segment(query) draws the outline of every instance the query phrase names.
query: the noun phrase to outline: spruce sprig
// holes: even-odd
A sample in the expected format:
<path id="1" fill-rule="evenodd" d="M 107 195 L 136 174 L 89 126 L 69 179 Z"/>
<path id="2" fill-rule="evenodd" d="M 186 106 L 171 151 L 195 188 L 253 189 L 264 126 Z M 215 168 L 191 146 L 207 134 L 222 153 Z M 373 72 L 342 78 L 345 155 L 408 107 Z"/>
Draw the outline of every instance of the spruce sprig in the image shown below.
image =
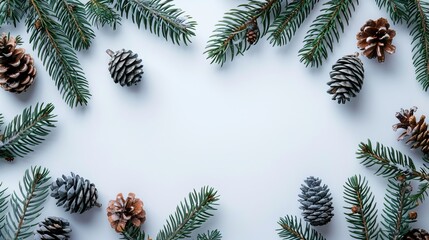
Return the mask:
<path id="1" fill-rule="evenodd" d="M 415 69 L 416 77 L 418 81 L 422 85 L 424 90 L 427 91 L 429 87 L 429 68 L 428 70 L 429 62 L 429 21 L 428 17 L 429 13 L 429 3 L 424 1 L 414 0 L 410 0 L 408 3 L 408 15 L 409 13 L 408 27 L 412 27 L 410 33 L 413 39 L 412 44 L 414 45 L 412 50 L 413 54 L 412 58 Z"/>
<path id="2" fill-rule="evenodd" d="M 85 7 L 88 15 L 88 20 L 94 25 L 98 27 L 102 27 L 106 25 L 108 25 L 111 27 L 115 30 L 118 24 L 119 26 L 120 24 L 121 18 L 119 14 L 115 11 L 111 5 L 112 3 L 113 5 L 113 0 L 90 0 L 86 3 Z"/>
<path id="3" fill-rule="evenodd" d="M 31 236 L 33 233 L 32 228 L 38 223 L 33 223 L 35 219 L 39 217 L 43 208 L 43 204 L 48 197 L 49 189 L 49 171 L 45 168 L 37 167 L 33 167 L 29 170 L 27 169 L 23 178 L 23 182 L 19 184 L 20 191 L 14 191 L 10 200 L 11 210 L 7 213 L 4 226 L 2 230 L 2 235 L 7 239 L 15 240 L 24 239 Z"/>
<path id="4" fill-rule="evenodd" d="M 16 27 L 17 24 L 20 20 L 24 14 L 25 5 L 25 1 L 19 0 L 2 0 L 4 1 L 0 1 L 0 25 L 2 25 L 7 23 L 11 23 Z"/>
<path id="5" fill-rule="evenodd" d="M 228 57 L 229 57 L 232 62 L 235 56 L 240 55 L 252 47 L 246 40 L 246 30 L 259 20 L 262 24 L 262 30 L 258 37 L 258 39 L 264 36 L 268 31 L 273 19 L 275 19 L 280 13 L 282 0 L 270 0 L 262 1 L 250 0 L 248 3 L 239 5 L 236 9 L 231 9 L 216 26 L 213 35 L 211 35 L 206 47 L 207 59 L 211 59 L 211 63 L 216 63 L 222 65 L 226 62 Z"/>
<path id="6" fill-rule="evenodd" d="M 215 229 L 217 230 L 208 231 L 207 233 L 198 234 L 197 236 L 197 240 L 221 240 L 222 238 L 222 236 L 219 230 Z"/>
<path id="7" fill-rule="evenodd" d="M 195 32 L 196 22 L 192 20 L 190 16 L 186 15 L 184 11 L 171 4 L 172 0 L 167 0 L 163 1 L 159 0 L 117 0 L 116 8 L 121 14 L 127 18 L 131 18 L 133 22 L 137 24 L 139 29 L 142 25 L 151 32 L 166 39 L 166 40 L 170 39 L 173 43 L 178 44 L 182 42 L 186 45 L 191 42 L 190 37 L 195 36 Z"/>
<path id="8" fill-rule="evenodd" d="M 49 74 L 53 79 L 64 100 L 70 107 L 74 107 L 78 105 L 86 105 L 91 95 L 89 91 L 89 86 L 70 41 L 65 33 L 61 24 L 54 19 L 55 14 L 47 1 L 43 0 L 30 0 L 31 7 L 28 12 L 26 23 L 28 32 L 31 32 L 30 41 L 33 45 L 33 49 L 38 49 L 38 55 L 47 69 Z"/>
<path id="9" fill-rule="evenodd" d="M 358 5 L 358 0 L 331 0 L 325 3 L 320 15 L 314 20 L 304 40 L 304 47 L 299 50 L 300 61 L 304 62 L 305 66 L 318 67 L 323 64 L 323 59 L 327 59 L 328 55 L 328 49 L 332 52 L 335 41 L 339 42 L 340 35 L 340 31 L 343 32 L 345 27 L 348 23 L 351 16 L 351 9 L 355 10 L 355 1 Z"/>
<path id="10" fill-rule="evenodd" d="M 123 232 L 121 232 L 122 238 L 120 239 L 131 240 L 146 240 L 146 236 L 145 232 L 140 229 L 139 227 L 135 227 L 133 224 L 129 223 L 128 223 L 125 228 Z"/>
<path id="11" fill-rule="evenodd" d="M 204 187 L 198 192 L 195 190 L 189 194 L 188 199 L 186 199 L 177 206 L 176 211 L 174 215 L 170 215 L 169 218 L 161 231 L 157 234 L 156 240 L 174 240 L 178 239 L 189 238 L 192 231 L 198 228 L 213 215 L 210 211 L 216 210 L 214 207 L 219 199 L 217 192 L 212 188 L 208 187 Z"/>
<path id="12" fill-rule="evenodd" d="M 54 123 L 57 121 L 53 118 L 57 117 L 52 114 L 54 107 L 51 103 L 46 105 L 42 104 L 36 104 L 34 108 L 30 107 L 23 110 L 22 114 L 18 115 L 6 126 L 2 135 L 0 135 L 0 157 L 9 160 L 13 160 L 14 157 L 22 157 L 32 151 L 32 147 L 41 143 L 50 132 L 50 128 L 55 127 Z"/>
<path id="13" fill-rule="evenodd" d="M 9 196 L 10 195 L 6 195 L 6 190 L 8 189 L 2 189 L 4 190 L 0 190 L 0 229 L 2 228 L 4 219 L 5 219 L 5 215 L 7 207 L 7 200 Z M 0 183 L 0 188 L 2 185 L 2 183 Z M 1 235 L 1 229 L 0 231 L 0 237 Z"/>
<path id="14" fill-rule="evenodd" d="M 415 222 L 415 220 L 409 218 L 409 212 L 416 207 L 416 203 L 411 198 L 411 186 L 409 181 L 402 181 L 392 178 L 388 182 L 387 192 L 384 199 L 385 199 L 384 207 L 382 215 L 383 221 L 381 223 L 384 229 L 380 233 L 382 239 L 402 239 L 403 235 L 407 233 L 410 229 L 410 223 Z"/>
<path id="15" fill-rule="evenodd" d="M 268 38 L 273 45 L 281 46 L 286 44 L 291 41 L 297 30 L 308 16 L 316 4 L 320 0 L 299 0 L 290 3 L 286 5 L 284 10 L 280 14 L 273 22 L 269 29 L 269 36 Z"/>
<path id="16" fill-rule="evenodd" d="M 407 5 L 405 1 L 403 0 L 375 0 L 375 1 L 379 7 L 380 8 L 386 8 L 387 11 L 390 15 L 390 17 L 394 23 L 401 22 L 403 21 L 401 20 L 407 20 L 408 16 L 407 15 Z"/>
<path id="17" fill-rule="evenodd" d="M 347 205 L 348 206 L 343 207 L 349 211 L 345 213 L 347 222 L 351 225 L 348 226 L 350 235 L 353 239 L 357 239 L 368 240 L 373 239 L 378 235 L 377 212 L 375 198 L 372 194 L 371 190 L 366 179 L 356 175 L 349 178 L 344 186 L 344 199 Z M 352 211 L 353 208 L 356 211 Z"/>
<path id="18" fill-rule="evenodd" d="M 91 28 L 91 24 L 88 22 L 85 7 L 85 5 L 78 0 L 51 0 L 51 4 L 53 9 L 63 28 L 66 35 L 71 42 L 74 48 L 79 51 L 83 49 L 87 49 L 90 47 L 91 43 L 95 36 L 94 32 Z"/>
<path id="19" fill-rule="evenodd" d="M 417 204 L 423 202 L 428 195 L 429 186 L 429 182 L 419 183 L 418 189 L 415 193 L 411 195 L 410 199 Z"/>
<path id="20" fill-rule="evenodd" d="M 325 239 L 320 233 L 315 230 L 311 228 L 310 224 L 306 223 L 304 227 L 301 221 L 302 220 L 298 220 L 297 217 L 287 215 L 283 218 L 280 218 L 279 222 L 277 223 L 279 224 L 281 228 L 277 229 L 279 237 L 285 240 L 325 240 Z"/>

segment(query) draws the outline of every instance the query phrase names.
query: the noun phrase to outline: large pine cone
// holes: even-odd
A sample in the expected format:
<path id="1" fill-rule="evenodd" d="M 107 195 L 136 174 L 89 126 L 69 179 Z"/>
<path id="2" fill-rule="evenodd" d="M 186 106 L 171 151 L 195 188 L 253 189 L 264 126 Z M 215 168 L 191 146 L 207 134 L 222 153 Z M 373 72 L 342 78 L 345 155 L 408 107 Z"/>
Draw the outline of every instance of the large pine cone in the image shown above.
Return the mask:
<path id="1" fill-rule="evenodd" d="M 384 62 L 385 58 L 385 52 L 392 54 L 395 52 L 396 48 L 392 43 L 392 41 L 396 34 L 395 30 L 389 29 L 390 25 L 386 18 L 379 18 L 377 21 L 369 20 L 361 27 L 360 32 L 356 35 L 357 41 L 358 39 L 357 45 L 360 50 L 363 50 L 363 54 L 369 58 L 373 58 L 377 57 L 378 62 Z"/>
<path id="2" fill-rule="evenodd" d="M 357 93 L 359 93 L 362 87 L 364 76 L 364 69 L 362 61 L 358 58 L 358 54 L 354 55 L 347 55 L 341 58 L 334 64 L 330 73 L 331 80 L 327 84 L 331 87 L 327 92 L 333 95 L 332 100 L 336 100 L 340 103 L 344 104 L 346 101 L 350 101 L 350 97 L 355 97 Z"/>
<path id="3" fill-rule="evenodd" d="M 401 122 L 392 126 L 395 131 L 400 128 L 405 129 L 405 130 L 398 138 L 398 140 L 402 140 L 408 136 L 407 144 L 411 144 L 411 148 L 414 149 L 421 148 L 422 153 L 429 154 L 429 135 L 428 126 L 425 122 L 425 117 L 423 114 L 420 118 L 418 122 L 414 114 L 418 107 L 414 107 L 408 110 L 401 109 L 401 111 L 396 113 L 396 118 Z"/>
<path id="4" fill-rule="evenodd" d="M 43 221 L 38 224 L 38 228 L 35 230 L 34 235 L 34 240 L 66 240 L 70 239 L 70 234 L 71 230 L 70 225 L 68 221 L 64 219 L 56 217 L 48 217 Z"/>
<path id="5" fill-rule="evenodd" d="M 57 206 L 63 206 L 65 209 L 65 211 L 70 211 L 70 213 L 82 213 L 90 209 L 95 206 L 99 207 L 102 205 L 97 202 L 98 194 L 97 190 L 94 184 L 78 175 L 75 175 L 72 171 L 71 176 L 67 176 L 63 175 L 62 178 L 59 178 L 51 184 L 51 189 L 52 191 L 51 196 L 57 199 Z"/>
<path id="6" fill-rule="evenodd" d="M 411 230 L 403 236 L 402 240 L 429 240 L 429 233 L 423 229 L 413 229 Z"/>
<path id="7" fill-rule="evenodd" d="M 36 74 L 36 69 L 34 66 L 34 61 L 32 57 L 28 54 L 26 54 L 24 48 L 16 48 L 17 44 L 17 39 L 6 34 L 2 34 L 0 41 L 0 86 L 7 91 L 18 93 L 25 91 L 33 82 Z"/>
<path id="8" fill-rule="evenodd" d="M 125 228 L 128 223 L 130 223 L 139 228 L 145 221 L 146 217 L 146 213 L 143 207 L 143 202 L 138 198 L 136 198 L 134 193 L 129 193 L 127 198 L 125 200 L 121 192 L 116 196 L 116 200 L 110 200 L 107 209 L 107 216 L 112 228 L 114 228 L 116 232 L 122 232 Z"/>
<path id="9" fill-rule="evenodd" d="M 138 55 L 134 53 L 130 50 L 127 51 L 123 49 L 119 51 L 115 52 L 109 49 L 106 51 L 111 57 L 109 64 L 109 71 L 115 83 L 119 83 L 122 86 L 130 86 L 137 83 L 141 81 L 141 79 L 143 72 L 143 65 L 141 64 L 142 60 L 138 58 Z"/>
<path id="10" fill-rule="evenodd" d="M 329 222 L 334 215 L 333 213 L 332 198 L 328 188 L 326 185 L 321 186 L 321 180 L 312 176 L 305 180 L 306 185 L 302 184 L 301 187 L 302 194 L 298 196 L 300 197 L 299 202 L 303 205 L 299 208 L 304 211 L 302 214 L 305 220 L 314 226 L 324 225 Z"/>

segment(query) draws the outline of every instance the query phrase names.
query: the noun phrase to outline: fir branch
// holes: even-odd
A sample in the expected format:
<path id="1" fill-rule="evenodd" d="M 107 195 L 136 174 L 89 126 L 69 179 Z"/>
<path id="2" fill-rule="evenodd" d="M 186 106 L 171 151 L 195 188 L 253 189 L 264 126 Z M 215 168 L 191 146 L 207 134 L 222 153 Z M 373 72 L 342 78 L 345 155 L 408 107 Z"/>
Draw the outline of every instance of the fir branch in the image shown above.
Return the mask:
<path id="1" fill-rule="evenodd" d="M 322 12 L 313 22 L 304 40 L 304 47 L 299 51 L 300 61 L 304 63 L 306 66 L 317 67 L 323 64 L 323 59 L 327 59 L 328 55 L 328 48 L 332 52 L 335 39 L 338 43 L 340 36 L 339 29 L 343 32 L 346 24 L 347 26 L 349 19 L 351 16 L 351 7 L 354 11 L 355 7 L 354 2 L 358 4 L 358 0 L 331 0 L 323 5 L 326 6 L 321 10 Z"/>
<path id="2" fill-rule="evenodd" d="M 128 223 L 123 232 L 121 232 L 122 238 L 120 239 L 131 240 L 146 240 L 146 236 L 144 231 L 142 231 L 139 227 L 135 227 L 132 223 Z M 150 239 L 149 237 L 148 239 Z"/>
<path id="3" fill-rule="evenodd" d="M 30 0 L 31 7 L 30 7 L 26 22 L 28 32 L 31 32 L 30 42 L 33 43 L 33 49 L 38 49 L 38 55 L 47 69 L 49 74 L 53 79 L 63 98 L 70 107 L 74 107 L 78 105 L 86 105 L 91 95 L 89 91 L 89 87 L 79 63 L 75 52 L 63 30 L 63 26 L 53 19 L 54 14 L 48 3 L 44 0 Z M 37 22 L 41 24 L 38 27 L 35 23 Z"/>
<path id="4" fill-rule="evenodd" d="M 222 236 L 219 230 L 215 229 L 217 230 L 208 231 L 207 233 L 198 234 L 197 236 L 197 240 L 221 240 L 222 238 Z"/>
<path id="5" fill-rule="evenodd" d="M 395 179 L 389 179 L 389 183 L 387 189 L 382 217 L 383 219 L 382 223 L 384 230 L 380 232 L 382 239 L 402 239 L 403 235 L 407 233 L 411 229 L 409 224 L 415 221 L 409 218 L 408 214 L 412 209 L 416 207 L 415 202 L 410 198 L 411 192 L 411 187 L 410 182 L 406 181 L 399 181 Z"/>
<path id="6" fill-rule="evenodd" d="M 302 225 L 301 220 L 298 221 L 297 217 L 289 216 L 284 216 L 286 217 L 279 219 L 281 220 L 277 223 L 281 226 L 281 228 L 277 230 L 280 237 L 281 238 L 285 240 L 325 240 L 325 238 L 319 233 L 315 230 L 311 228 L 310 224 L 306 223 L 304 227 Z"/>
<path id="7" fill-rule="evenodd" d="M 239 5 L 237 9 L 232 9 L 224 15 L 223 19 L 216 25 L 217 27 L 214 31 L 213 35 L 211 35 L 206 47 L 207 59 L 211 59 L 211 63 L 216 63 L 222 66 L 226 61 L 228 57 L 233 61 L 234 57 L 242 54 L 252 46 L 246 41 L 246 30 L 253 25 L 259 20 L 262 22 L 262 30 L 258 37 L 258 39 L 264 36 L 267 32 L 272 21 L 271 20 L 276 18 L 280 13 L 282 0 L 266 0 L 262 1 L 250 0 L 248 3 Z"/>
<path id="8" fill-rule="evenodd" d="M 85 7 L 87 12 L 88 18 L 88 19 L 93 25 L 97 26 L 97 28 L 101 26 L 102 27 L 107 24 L 115 30 L 117 25 L 120 25 L 120 22 L 121 18 L 119 14 L 115 12 L 115 10 L 110 6 L 113 2 L 113 0 L 91 0 L 86 3 Z"/>
<path id="9" fill-rule="evenodd" d="M 407 20 L 408 16 L 407 15 L 407 6 L 404 0 L 375 0 L 379 8 L 386 8 L 387 11 L 390 15 L 390 17 L 394 23 L 400 22 L 403 20 Z"/>
<path id="10" fill-rule="evenodd" d="M 348 226 L 349 230 L 350 236 L 354 239 L 370 240 L 377 236 L 378 232 L 377 215 L 376 204 L 368 183 L 365 178 L 361 178 L 361 176 L 354 176 L 349 178 L 344 187 L 344 199 L 347 205 L 348 206 L 343 207 L 349 211 L 345 213 L 347 222 L 351 224 Z M 354 211 L 352 210 L 354 207 Z"/>
<path id="11" fill-rule="evenodd" d="M 25 5 L 26 1 L 18 0 L 4 0 L 0 1 L 0 26 L 7 23 L 11 23 L 16 27 L 17 23 L 20 21 L 24 14 Z"/>
<path id="12" fill-rule="evenodd" d="M 174 240 L 178 239 L 189 238 L 192 231 L 199 227 L 213 215 L 209 212 L 215 210 L 214 206 L 219 199 L 216 191 L 212 188 L 204 187 L 198 192 L 195 190 L 189 194 L 188 199 L 186 199 L 177 206 L 175 214 L 170 216 L 163 228 L 157 235 L 156 240 Z"/>
<path id="13" fill-rule="evenodd" d="M 10 202 L 12 209 L 13 210 L 8 212 L 4 229 L 3 234 L 7 239 L 12 239 L 16 240 L 20 239 L 24 239 L 32 235 L 32 228 L 38 223 L 33 223 L 34 220 L 39 217 L 43 208 L 43 204 L 48 197 L 49 189 L 49 181 L 50 177 L 48 176 L 49 172 L 47 169 L 39 167 L 32 167 L 31 170 L 26 170 L 23 182 L 19 184 L 20 192 L 15 191 L 12 195 Z"/>
<path id="14" fill-rule="evenodd" d="M 429 87 L 429 23 L 428 19 L 429 9 L 429 5 L 427 2 L 418 0 L 409 0 L 408 3 L 408 8 L 409 18 L 408 22 L 409 27 L 412 26 L 410 34 L 413 38 L 412 43 L 414 45 L 412 50 L 413 54 L 412 58 L 415 69 L 416 77 L 418 81 L 422 86 L 425 91 L 427 91 Z"/>
<path id="15" fill-rule="evenodd" d="M 30 107 L 23 110 L 22 114 L 15 117 L 12 122 L 7 125 L 4 131 L 4 133 L 0 142 L 0 158 L 7 158 L 22 157 L 32 151 L 33 151 L 31 147 L 40 144 L 50 132 L 50 128 L 55 127 L 54 123 L 57 121 L 53 119 L 57 116 L 51 114 L 55 107 L 51 104 L 46 105 L 42 104 L 36 104 L 35 108 Z"/>
<path id="16" fill-rule="evenodd" d="M 4 190 L 0 190 L 0 237 L 1 235 L 1 229 L 3 225 L 3 222 L 5 218 L 5 215 L 4 215 L 7 208 L 7 200 L 9 196 L 10 195 L 5 195 L 5 193 L 7 189 L 2 189 Z M 0 183 L 0 188 L 2 185 L 2 183 Z"/>
<path id="17" fill-rule="evenodd" d="M 410 196 L 411 200 L 417 204 L 418 204 L 424 201 L 427 196 L 428 196 L 429 184 L 428 182 L 423 183 L 419 184 L 418 189 L 416 193 Z"/>
<path id="18" fill-rule="evenodd" d="M 285 8 L 281 13 L 274 21 L 269 30 L 269 36 L 268 38 L 273 45 L 279 45 L 277 46 L 285 45 L 290 42 L 295 33 L 310 13 L 311 11 L 319 0 L 299 0 L 287 4 Z"/>
<path id="19" fill-rule="evenodd" d="M 95 36 L 94 32 L 91 28 L 91 24 L 88 22 L 85 7 L 85 5 L 78 0 L 50 0 L 53 10 L 61 23 L 63 27 L 64 31 L 68 38 L 71 42 L 73 47 L 77 50 L 87 49 L 90 47 L 91 43 Z"/>
<path id="20" fill-rule="evenodd" d="M 176 8 L 171 4 L 172 0 L 167 0 L 163 1 L 159 0 L 117 0 L 116 8 L 121 14 L 127 18 L 131 17 L 132 21 L 137 24 L 138 28 L 142 25 L 151 32 L 159 36 L 162 35 L 166 40 L 170 39 L 174 43 L 179 45 L 182 41 L 186 46 L 190 41 L 190 37 L 195 35 L 196 22 L 192 20 L 190 16 L 186 15 L 183 10 Z"/>

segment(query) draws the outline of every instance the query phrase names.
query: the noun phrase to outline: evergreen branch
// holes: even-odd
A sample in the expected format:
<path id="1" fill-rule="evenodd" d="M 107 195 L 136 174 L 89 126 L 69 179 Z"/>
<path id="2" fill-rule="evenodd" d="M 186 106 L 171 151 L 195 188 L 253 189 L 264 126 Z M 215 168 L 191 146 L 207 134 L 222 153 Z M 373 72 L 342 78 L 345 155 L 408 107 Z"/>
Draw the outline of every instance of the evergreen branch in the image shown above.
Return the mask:
<path id="1" fill-rule="evenodd" d="M 139 227 L 135 227 L 133 224 L 129 223 L 128 223 L 123 232 L 121 232 L 122 238 L 120 239 L 131 240 L 146 240 L 146 236 L 144 231 L 142 231 Z"/>
<path id="2" fill-rule="evenodd" d="M 308 16 L 315 5 L 320 0 L 298 0 L 286 5 L 285 9 L 274 21 L 269 30 L 269 36 L 268 38 L 273 45 L 279 45 L 277 46 L 285 45 L 290 42 L 292 38 L 297 30 Z"/>
<path id="3" fill-rule="evenodd" d="M 246 39 L 246 31 L 254 25 L 259 18 L 261 20 L 263 28 L 256 41 L 267 33 L 268 30 L 273 18 L 275 19 L 280 13 L 282 0 L 266 0 L 262 1 L 250 0 L 248 3 L 239 5 L 237 9 L 232 9 L 224 15 L 223 19 L 216 25 L 217 27 L 211 35 L 206 47 L 207 59 L 211 59 L 211 63 L 216 63 L 222 66 L 226 61 L 229 56 L 231 61 L 233 61 L 234 57 L 242 54 L 252 46 Z"/>
<path id="4" fill-rule="evenodd" d="M 20 194 L 15 191 L 12 195 L 10 200 L 12 211 L 9 211 L 6 217 L 6 222 L 3 234 L 8 239 L 12 239 L 16 240 L 21 239 L 25 239 L 33 234 L 32 228 L 38 223 L 32 223 L 35 219 L 39 217 L 43 208 L 43 204 L 48 197 L 49 187 L 49 181 L 50 177 L 48 176 L 49 172 L 47 169 L 39 167 L 32 167 L 31 170 L 26 170 L 22 183 L 19 184 Z"/>
<path id="5" fill-rule="evenodd" d="M 222 236 L 219 230 L 215 229 L 217 230 L 208 231 L 207 233 L 199 234 L 197 236 L 197 240 L 221 240 L 222 238 Z"/>
<path id="6" fill-rule="evenodd" d="M 354 239 L 370 240 L 377 236 L 378 232 L 377 215 L 376 204 L 370 188 L 366 179 L 356 175 L 349 178 L 344 187 L 344 199 L 347 205 L 348 206 L 343 207 L 349 211 L 345 213 L 347 222 L 351 224 L 348 226 L 349 230 L 350 236 Z"/>
<path id="7" fill-rule="evenodd" d="M 0 1 L 0 26 L 1 26 L 7 23 L 12 23 L 16 28 L 17 22 L 19 22 L 20 21 L 24 14 L 25 5 L 25 1 L 19 0 L 4 0 Z"/>
<path id="8" fill-rule="evenodd" d="M 55 13 L 62 25 L 65 33 L 75 49 L 79 51 L 83 49 L 87 49 L 90 47 L 92 39 L 96 36 L 91 28 L 91 24 L 88 22 L 85 7 L 85 5 L 78 0 L 51 0 L 51 4 Z"/>
<path id="9" fill-rule="evenodd" d="M 413 38 L 412 43 L 414 45 L 412 50 L 413 54 L 412 58 L 415 69 L 416 77 L 418 81 L 422 86 L 425 91 L 427 91 L 429 87 L 429 23 L 428 19 L 429 9 L 429 4 L 426 2 L 418 0 L 410 0 L 408 4 L 408 8 L 409 18 L 408 22 L 409 27 L 413 26 L 411 30 L 410 34 Z"/>
<path id="10" fill-rule="evenodd" d="M 88 18 L 89 21 L 98 28 L 100 26 L 102 27 L 107 24 L 115 30 L 117 25 L 120 25 L 120 22 L 121 18 L 119 14 L 115 12 L 115 10 L 109 5 L 113 3 L 113 1 L 111 0 L 91 0 L 86 3 L 85 7 L 87 12 Z"/>
<path id="11" fill-rule="evenodd" d="M 385 7 L 387 11 L 390 15 L 390 17 L 394 23 L 400 22 L 403 20 L 407 20 L 408 16 L 407 15 L 407 7 L 405 1 L 401 0 L 375 0 L 375 1 L 380 9 Z"/>
<path id="12" fill-rule="evenodd" d="M 9 196 L 10 195 L 5 195 L 5 193 L 7 189 L 2 189 L 4 190 L 0 190 L 0 231 L 3 224 L 3 222 L 5 218 L 5 215 L 4 215 L 7 208 L 7 200 Z M 2 185 L 2 183 L 0 183 L 0 188 Z M 1 237 L 1 232 L 0 235 Z"/>
<path id="13" fill-rule="evenodd" d="M 86 105 L 91 95 L 89 91 L 89 87 L 79 63 L 75 52 L 63 30 L 63 26 L 53 19 L 54 14 L 48 3 L 43 0 L 30 0 L 31 7 L 26 21 L 27 31 L 32 33 L 29 41 L 33 43 L 33 49 L 38 49 L 38 55 L 47 69 L 49 74 L 53 79 L 63 98 L 70 107 L 74 107 L 78 105 Z M 36 22 L 41 24 L 35 24 Z"/>
<path id="14" fill-rule="evenodd" d="M 346 24 L 347 26 L 351 15 L 351 8 L 355 10 L 354 1 L 358 4 L 358 0 L 331 0 L 323 5 L 326 6 L 321 10 L 322 12 L 313 22 L 304 40 L 304 47 L 299 50 L 300 61 L 304 63 L 306 66 L 310 65 L 311 67 L 315 66 L 317 67 L 323 64 L 323 59 L 327 59 L 328 55 L 327 47 L 332 52 L 333 50 L 334 40 L 339 41 L 340 36 L 339 29 L 343 32 Z"/>
<path id="15" fill-rule="evenodd" d="M 285 240 L 325 240 L 325 238 L 319 233 L 315 230 L 311 228 L 310 224 L 306 223 L 304 227 L 302 225 L 301 220 L 298 221 L 297 217 L 289 216 L 284 216 L 286 217 L 279 219 L 281 220 L 277 223 L 281 226 L 281 228 L 277 230 L 280 237 L 281 238 Z"/>
<path id="16" fill-rule="evenodd" d="M 200 227 L 208 218 L 213 215 L 209 212 L 215 210 L 214 206 L 219 199 L 216 191 L 212 188 L 204 187 L 198 192 L 195 190 L 189 194 L 188 198 L 177 207 L 174 215 L 170 215 L 169 218 L 161 231 L 157 234 L 156 240 L 174 240 L 178 239 L 189 238 L 192 231 Z"/>
<path id="17" fill-rule="evenodd" d="M 195 35 L 196 22 L 192 20 L 190 16 L 186 15 L 183 10 L 176 8 L 171 4 L 172 0 L 167 0 L 163 1 L 159 0 L 118 0 L 116 4 L 116 8 L 121 14 L 127 18 L 131 17 L 132 21 L 137 24 L 139 29 L 142 24 L 145 29 L 149 29 L 151 33 L 153 33 L 159 36 L 162 35 L 166 40 L 170 39 L 174 43 L 179 45 L 182 41 L 186 46 L 190 41 L 190 37 Z"/>
<path id="18" fill-rule="evenodd" d="M 419 184 L 418 189 L 416 193 L 410 196 L 411 200 L 417 204 L 423 202 L 428 195 L 429 183 L 427 182 Z"/>
<path id="19" fill-rule="evenodd" d="M 36 104 L 35 108 L 30 107 L 23 110 L 22 114 L 15 117 L 12 122 L 7 125 L 4 131 L 4 134 L 0 142 L 0 157 L 7 158 L 22 157 L 32 151 L 33 151 L 31 147 L 40 144 L 50 132 L 50 128 L 55 127 L 54 123 L 57 121 L 53 119 L 57 116 L 51 114 L 55 107 L 51 104 L 46 105 L 42 104 Z"/>

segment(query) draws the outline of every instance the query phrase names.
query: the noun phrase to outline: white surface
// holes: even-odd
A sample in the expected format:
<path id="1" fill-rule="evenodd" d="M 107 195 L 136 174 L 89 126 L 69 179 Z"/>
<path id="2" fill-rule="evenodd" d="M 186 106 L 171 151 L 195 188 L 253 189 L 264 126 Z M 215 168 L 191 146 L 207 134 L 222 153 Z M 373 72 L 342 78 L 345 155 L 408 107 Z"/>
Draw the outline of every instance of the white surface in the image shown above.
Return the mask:
<path id="1" fill-rule="evenodd" d="M 330 225 L 316 228 L 328 239 L 350 239 L 343 213 L 343 185 L 347 178 L 355 174 L 362 174 L 368 178 L 381 208 L 386 180 L 372 175 L 374 171 L 365 168 L 354 158 L 359 142 L 370 139 L 398 149 L 418 160 L 419 154 L 411 151 L 401 142 L 396 141 L 397 133 L 393 132 L 391 126 L 396 123 L 395 112 L 415 105 L 419 107 L 417 115 L 429 114 L 428 97 L 416 80 L 411 58 L 411 39 L 405 25 L 392 26 L 398 31 L 394 41 L 398 52 L 388 57 L 383 65 L 363 57 L 366 76 L 364 86 L 358 97 L 345 105 L 337 105 L 326 92 L 331 66 L 341 56 L 357 52 L 355 35 L 368 18 L 388 17 L 384 10 L 379 10 L 373 1 L 361 1 L 334 51 L 319 69 L 304 68 L 297 55 L 309 25 L 318 14 L 322 1 L 297 33 L 290 44 L 283 48 L 273 47 L 264 40 L 247 52 L 222 68 L 210 64 L 203 52 L 214 26 L 226 11 L 246 1 L 194 0 L 175 0 L 176 5 L 184 10 L 198 22 L 196 35 L 189 46 L 177 46 L 136 27 L 130 20 L 123 19 L 121 28 L 114 32 L 106 28 L 95 31 L 97 36 L 90 50 L 78 54 L 88 80 L 92 96 L 88 106 L 71 109 L 64 103 L 53 82 L 28 44 L 29 37 L 23 26 L 12 32 L 21 34 L 28 52 L 35 56 L 39 74 L 33 87 L 20 96 L 0 91 L 1 110 L 7 122 L 24 108 L 37 102 L 51 102 L 55 104 L 58 123 L 56 128 L 43 144 L 27 157 L 11 163 L 0 162 L 0 179 L 11 191 L 17 189 L 25 169 L 33 165 L 41 165 L 49 168 L 53 179 L 72 171 L 94 182 L 98 189 L 103 207 L 80 215 L 71 215 L 56 207 L 54 199 L 49 198 L 42 217 L 54 215 L 69 219 L 73 229 L 72 239 L 120 239 L 107 222 L 105 208 L 109 200 L 114 199 L 118 192 L 134 192 L 144 201 L 148 219 L 142 228 L 154 238 L 178 203 L 193 189 L 208 185 L 215 187 L 220 195 L 220 204 L 213 218 L 204 225 L 204 229 L 220 229 L 225 239 L 279 239 L 276 232 L 279 218 L 288 214 L 300 216 L 298 197 L 300 185 L 307 176 L 315 175 L 330 187 L 334 199 L 335 215 Z M 115 51 L 122 48 L 134 50 L 144 61 L 144 82 L 136 87 L 122 88 L 111 81 L 107 68 L 109 57 L 104 51 L 109 48 Z M 428 226 L 427 218 L 422 217 L 415 226 Z"/>

